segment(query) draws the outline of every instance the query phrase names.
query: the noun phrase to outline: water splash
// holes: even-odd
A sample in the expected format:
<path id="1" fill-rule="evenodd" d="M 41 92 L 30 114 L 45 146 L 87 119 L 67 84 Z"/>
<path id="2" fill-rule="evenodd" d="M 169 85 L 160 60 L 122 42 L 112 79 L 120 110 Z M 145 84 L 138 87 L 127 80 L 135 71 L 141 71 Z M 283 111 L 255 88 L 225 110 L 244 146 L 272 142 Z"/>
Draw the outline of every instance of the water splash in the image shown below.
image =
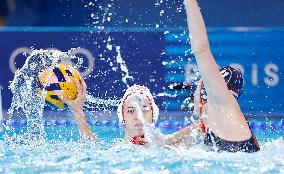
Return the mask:
<path id="1" fill-rule="evenodd" d="M 106 49 L 110 51 L 113 51 L 115 47 L 116 55 L 115 60 L 113 61 L 109 60 L 109 67 L 110 65 L 112 71 L 120 73 L 119 72 L 123 73 L 122 74 L 122 81 L 126 86 L 127 88 L 131 86 L 128 84 L 128 80 L 132 80 L 134 79 L 132 75 L 131 77 L 127 66 L 121 54 L 121 48 L 120 46 L 116 46 L 111 43 L 114 40 L 109 36 L 107 40 L 105 40 L 106 42 Z M 95 97 L 89 93 L 87 96 L 86 100 L 86 104 L 85 106 L 89 109 L 103 109 L 101 110 L 106 111 L 108 110 L 107 107 L 115 106 L 116 107 L 120 101 L 115 96 L 112 100 L 111 98 L 105 99 Z M 93 76 L 91 77 L 95 78 L 97 77 Z"/>
<path id="2" fill-rule="evenodd" d="M 115 10 L 112 10 L 115 8 L 113 3 L 114 1 L 115 0 L 110 0 L 111 3 L 105 4 L 106 3 L 96 1 L 96 5 L 92 2 L 90 2 L 83 7 L 90 8 L 95 8 L 94 12 L 93 13 L 92 12 L 90 16 L 92 19 L 93 20 L 91 26 L 92 24 L 94 28 L 100 30 L 98 31 L 102 31 L 104 30 L 107 23 L 111 22 L 113 14 L 114 16 L 115 14 Z"/>
<path id="3" fill-rule="evenodd" d="M 21 141 L 28 140 L 44 140 L 44 131 L 42 122 L 44 105 L 45 103 L 45 89 L 40 95 L 37 90 L 42 87 L 38 77 L 40 72 L 44 69 L 47 69 L 49 73 L 48 73 L 47 77 L 51 76 L 53 68 L 55 67 L 60 60 L 68 59 L 68 54 L 66 53 L 54 50 L 33 50 L 30 56 L 28 56 L 23 67 L 15 72 L 14 78 L 9 87 L 13 95 L 11 105 L 8 111 L 8 119 L 7 123 L 3 125 L 5 133 L 6 140 L 12 140 L 21 139 Z M 12 117 L 22 118 L 23 114 L 27 120 L 27 128 L 26 132 L 22 131 L 22 135 L 17 135 L 13 127 L 9 125 Z"/>
<path id="4" fill-rule="evenodd" d="M 86 110 L 90 115 L 92 110 L 107 111 L 111 112 L 110 111 L 109 107 L 116 107 L 120 101 L 120 100 L 108 98 L 109 99 L 104 99 L 96 97 L 90 94 L 87 94 L 86 99 L 85 106 Z"/>
<path id="5" fill-rule="evenodd" d="M 133 76 L 130 76 L 129 73 L 128 69 L 125 62 L 122 57 L 120 49 L 120 46 L 116 46 L 116 51 L 117 53 L 116 60 L 120 67 L 121 72 L 122 70 L 123 75 L 122 80 L 124 83 L 128 88 L 130 87 L 127 82 L 127 79 L 129 79 L 133 80 Z"/>
<path id="6" fill-rule="evenodd" d="M 133 104 L 137 113 L 138 117 L 141 122 L 143 126 L 143 130 L 145 135 L 145 137 L 147 140 L 151 145 L 151 146 L 155 148 L 162 147 L 163 144 L 165 140 L 165 135 L 163 135 L 159 129 L 155 127 L 154 123 L 150 123 L 146 122 L 143 116 L 143 113 L 144 109 L 142 108 L 143 104 L 143 98 L 141 94 L 134 94 L 135 102 L 134 100 Z"/>

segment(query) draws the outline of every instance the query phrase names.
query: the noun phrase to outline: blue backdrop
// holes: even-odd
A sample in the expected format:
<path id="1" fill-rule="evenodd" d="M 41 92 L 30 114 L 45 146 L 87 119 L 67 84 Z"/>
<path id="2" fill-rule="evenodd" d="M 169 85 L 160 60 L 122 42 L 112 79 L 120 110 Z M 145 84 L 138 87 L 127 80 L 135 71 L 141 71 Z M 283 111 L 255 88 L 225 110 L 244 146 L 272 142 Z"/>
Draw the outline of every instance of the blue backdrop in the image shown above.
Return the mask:
<path id="1" fill-rule="evenodd" d="M 13 0 L 14 6 L 10 7 L 10 12 L 7 13 L 7 21 L 9 26 L 89 26 L 98 21 L 100 22 L 94 25 L 101 25 L 111 27 L 119 26 L 120 27 L 155 27 L 157 23 L 161 27 L 187 27 L 186 18 L 183 4 L 183 0 L 148 0 L 140 1 L 118 0 L 67 0 Z M 207 26 L 212 27 L 233 27 L 237 26 L 258 27 L 283 27 L 284 19 L 284 0 L 251 0 L 247 1 L 235 0 L 198 0 Z M 109 16 L 112 18 L 108 21 L 102 16 Z M 97 16 L 99 20 L 91 17 L 92 13 Z"/>
<path id="2" fill-rule="evenodd" d="M 161 96 L 156 98 L 159 107 L 163 110 L 178 110 L 183 100 L 189 95 L 189 91 L 172 90 L 167 87 L 171 84 L 185 82 L 190 84 L 192 70 L 195 66 L 195 61 L 194 57 L 190 52 L 190 47 L 188 41 L 188 34 L 185 29 L 174 29 L 166 31 L 157 29 L 115 29 L 117 28 L 108 29 L 104 32 L 92 31 L 88 28 L 5 28 L 0 30 L 0 83 L 3 87 L 2 100 L 3 98 L 3 108 L 6 109 L 10 106 L 11 98 L 11 93 L 8 87 L 9 83 L 13 78 L 13 71 L 24 64 L 25 58 L 21 53 L 25 51 L 29 52 L 31 47 L 36 49 L 53 47 L 65 51 L 74 48 L 80 47 L 78 55 L 83 58 L 86 66 L 90 63 L 89 58 L 94 60 L 93 71 L 85 77 L 88 87 L 88 91 L 97 97 L 104 98 L 120 98 L 126 88 L 126 84 L 122 81 L 123 73 L 120 69 L 120 65 L 117 61 L 117 57 L 120 52 L 133 80 L 127 79 L 129 86 L 135 83 L 147 85 L 155 95 L 168 94 L 175 94 L 175 97 Z M 209 35 L 212 51 L 218 64 L 222 66 L 230 64 L 234 64 L 244 71 L 246 83 L 243 94 L 239 100 L 241 108 L 246 114 L 256 114 L 258 117 L 272 115 L 280 116 L 284 114 L 283 101 L 283 79 L 283 62 L 280 57 L 284 57 L 284 29 L 262 28 L 255 29 L 245 28 L 216 28 L 214 29 L 209 29 Z M 87 69 L 82 68 L 81 73 Z"/>

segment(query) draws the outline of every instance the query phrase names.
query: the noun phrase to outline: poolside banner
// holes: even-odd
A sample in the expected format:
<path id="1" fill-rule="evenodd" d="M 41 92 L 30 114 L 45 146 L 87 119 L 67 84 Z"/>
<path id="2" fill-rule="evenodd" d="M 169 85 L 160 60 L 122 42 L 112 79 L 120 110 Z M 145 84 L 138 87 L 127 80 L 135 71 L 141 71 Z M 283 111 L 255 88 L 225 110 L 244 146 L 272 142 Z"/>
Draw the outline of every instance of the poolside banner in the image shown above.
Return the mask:
<path id="1" fill-rule="evenodd" d="M 148 86 L 154 94 L 161 110 L 175 111 L 179 110 L 182 103 L 190 94 L 190 90 L 173 89 L 168 86 L 178 83 L 192 84 L 196 65 L 194 57 L 191 52 L 186 29 L 178 30 L 130 29 L 109 29 L 104 32 L 92 31 L 82 28 L 2 28 L 0 32 L 0 84 L 3 88 L 2 93 L 2 101 L 3 109 L 7 110 L 10 106 L 12 95 L 8 87 L 10 82 L 13 78 L 15 71 L 23 65 L 28 54 L 34 49 L 54 49 L 65 51 L 75 48 L 71 53 L 83 59 L 83 66 L 80 70 L 81 74 L 85 77 L 89 93 L 102 99 L 118 99 L 122 96 L 128 85 L 141 84 Z M 275 115 L 279 116 L 284 115 L 283 98 L 284 92 L 283 73 L 284 62 L 280 60 L 284 55 L 284 30 L 263 28 L 257 29 L 241 28 L 223 29 L 209 29 L 209 37 L 212 51 L 217 62 L 220 66 L 231 65 L 235 66 L 243 71 L 245 79 L 245 87 L 242 95 L 239 100 L 241 108 L 246 114 L 252 114 L 258 117 Z"/>

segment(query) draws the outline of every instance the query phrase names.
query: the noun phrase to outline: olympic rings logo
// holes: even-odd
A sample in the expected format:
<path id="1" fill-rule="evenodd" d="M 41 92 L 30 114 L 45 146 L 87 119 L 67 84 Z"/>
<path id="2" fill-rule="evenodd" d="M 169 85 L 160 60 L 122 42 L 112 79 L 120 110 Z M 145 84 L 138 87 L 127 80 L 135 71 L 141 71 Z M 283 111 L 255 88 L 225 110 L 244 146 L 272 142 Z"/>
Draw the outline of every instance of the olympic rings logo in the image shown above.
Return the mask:
<path id="1" fill-rule="evenodd" d="M 77 48 L 71 51 L 70 52 L 69 57 L 71 57 L 77 55 L 82 55 L 87 58 L 88 64 L 87 68 L 86 68 L 82 71 L 79 73 L 83 76 L 81 77 L 85 77 L 91 74 L 94 68 L 95 64 L 93 55 L 88 49 L 82 48 Z M 23 53 L 27 53 L 25 54 L 29 55 L 33 52 L 32 51 L 30 48 L 26 47 L 22 47 L 15 49 L 11 54 L 9 60 L 9 67 L 12 73 L 15 73 L 17 70 L 16 64 L 16 60 L 19 55 L 23 55 Z M 68 60 L 64 61 L 64 63 L 73 65 L 73 63 L 70 58 Z M 59 49 L 55 48 L 48 48 L 45 50 L 55 50 L 60 51 Z"/>

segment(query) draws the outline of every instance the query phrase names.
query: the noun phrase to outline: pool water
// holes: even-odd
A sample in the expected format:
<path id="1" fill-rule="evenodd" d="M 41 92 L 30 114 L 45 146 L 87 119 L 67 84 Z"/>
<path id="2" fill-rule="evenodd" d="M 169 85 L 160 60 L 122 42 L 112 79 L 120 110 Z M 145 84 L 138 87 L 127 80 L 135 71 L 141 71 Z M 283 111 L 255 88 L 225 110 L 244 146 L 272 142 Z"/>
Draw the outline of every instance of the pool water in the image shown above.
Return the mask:
<path id="1" fill-rule="evenodd" d="M 146 148 L 129 144 L 124 144 L 111 148 L 113 142 L 122 140 L 123 136 L 123 129 L 113 126 L 100 126 L 92 127 L 93 131 L 98 135 L 100 142 L 96 144 L 92 142 L 80 142 L 77 127 L 71 126 L 45 126 L 46 136 L 45 142 L 32 142 L 28 145 L 14 144 L 7 144 L 4 140 L 0 140 L 0 173 L 163 173 L 225 173 L 284 173 L 284 149 L 283 130 L 277 131 L 263 130 L 255 132 L 260 142 L 261 149 L 259 152 L 250 154 L 246 153 L 226 153 L 208 152 L 200 145 L 190 148 Z M 170 133 L 170 130 L 163 130 L 164 133 Z"/>

